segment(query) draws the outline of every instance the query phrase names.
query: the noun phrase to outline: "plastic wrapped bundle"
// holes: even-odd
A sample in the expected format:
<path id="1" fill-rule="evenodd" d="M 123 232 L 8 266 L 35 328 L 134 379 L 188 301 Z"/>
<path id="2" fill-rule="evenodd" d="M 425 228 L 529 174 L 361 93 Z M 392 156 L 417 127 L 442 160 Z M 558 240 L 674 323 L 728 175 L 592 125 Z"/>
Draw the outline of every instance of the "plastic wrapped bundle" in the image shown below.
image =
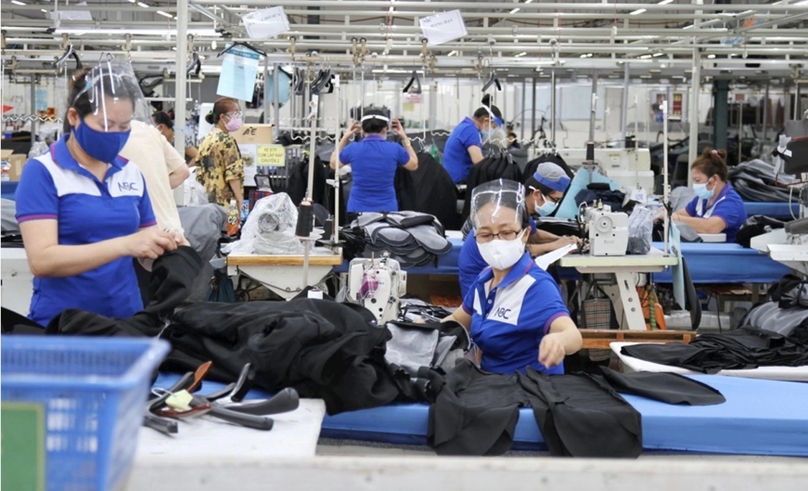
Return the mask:
<path id="1" fill-rule="evenodd" d="M 284 193 L 279 193 L 258 200 L 248 217 L 242 230 L 241 239 L 223 248 L 224 252 L 230 254 L 293 255 L 301 254 L 305 251 L 300 240 L 295 237 L 295 229 L 298 217 L 298 213 L 290 197 Z"/>

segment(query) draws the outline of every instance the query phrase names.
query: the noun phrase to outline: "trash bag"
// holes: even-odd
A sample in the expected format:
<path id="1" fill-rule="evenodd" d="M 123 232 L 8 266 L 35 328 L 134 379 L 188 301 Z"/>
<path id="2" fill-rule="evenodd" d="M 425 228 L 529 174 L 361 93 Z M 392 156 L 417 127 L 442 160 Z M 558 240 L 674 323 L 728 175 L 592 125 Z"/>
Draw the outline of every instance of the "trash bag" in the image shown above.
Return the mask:
<path id="1" fill-rule="evenodd" d="M 642 205 L 637 205 L 629 217 L 628 229 L 629 237 L 627 250 L 628 254 L 647 254 L 652 248 L 653 233 L 654 221 L 659 212 L 658 207 L 653 207 Z"/>
<path id="2" fill-rule="evenodd" d="M 209 302 L 232 303 L 236 303 L 236 297 L 234 287 L 232 282 L 228 276 L 226 268 L 214 270 L 214 276 L 211 280 L 209 292 L 205 300 Z"/>

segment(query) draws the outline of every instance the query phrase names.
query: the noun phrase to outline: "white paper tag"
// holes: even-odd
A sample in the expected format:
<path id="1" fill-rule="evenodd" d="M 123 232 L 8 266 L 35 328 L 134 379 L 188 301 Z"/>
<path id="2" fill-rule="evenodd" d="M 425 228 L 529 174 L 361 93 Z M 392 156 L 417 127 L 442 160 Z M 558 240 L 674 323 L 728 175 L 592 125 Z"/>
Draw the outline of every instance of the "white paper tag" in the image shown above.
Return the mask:
<path id="1" fill-rule="evenodd" d="M 242 17 L 245 28 L 250 38 L 255 39 L 264 39 L 274 37 L 290 29 L 289 21 L 284 11 L 283 7 L 274 7 L 253 12 Z"/>
<path id="2" fill-rule="evenodd" d="M 460 10 L 454 10 L 419 19 L 419 23 L 423 34 L 427 40 L 429 46 L 435 46 L 466 36 L 467 32 Z"/>

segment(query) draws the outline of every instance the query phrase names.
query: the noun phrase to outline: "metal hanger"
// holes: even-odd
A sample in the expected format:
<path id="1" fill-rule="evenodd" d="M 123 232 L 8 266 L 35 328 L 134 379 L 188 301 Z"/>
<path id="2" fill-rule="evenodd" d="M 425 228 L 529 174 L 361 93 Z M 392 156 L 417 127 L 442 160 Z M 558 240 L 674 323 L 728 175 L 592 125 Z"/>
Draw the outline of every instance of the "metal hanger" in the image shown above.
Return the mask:
<path id="1" fill-rule="evenodd" d="M 413 70 L 410 80 L 404 88 L 402 93 L 421 94 L 422 92 L 422 88 L 419 76 L 418 75 L 417 70 Z"/>
<path id="2" fill-rule="evenodd" d="M 217 57 L 220 57 L 230 51 L 237 46 L 244 47 L 262 56 L 266 57 L 267 53 L 255 47 L 249 43 L 238 41 L 240 42 L 235 42 L 220 52 L 218 53 Z"/>

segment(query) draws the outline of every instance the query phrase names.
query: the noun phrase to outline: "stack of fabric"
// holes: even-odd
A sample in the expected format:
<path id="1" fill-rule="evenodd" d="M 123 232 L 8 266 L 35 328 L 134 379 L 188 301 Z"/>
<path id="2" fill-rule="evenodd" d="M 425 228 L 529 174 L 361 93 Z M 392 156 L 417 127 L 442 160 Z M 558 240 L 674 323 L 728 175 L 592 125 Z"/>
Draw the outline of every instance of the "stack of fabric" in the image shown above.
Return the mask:
<path id="1" fill-rule="evenodd" d="M 403 268 L 424 266 L 436 260 L 437 256 L 444 255 L 451 251 L 452 245 L 445 237 L 445 231 L 442 224 L 432 215 L 410 211 L 402 211 L 391 213 L 364 213 L 359 215 L 348 228 L 344 228 L 341 233 L 343 239 L 349 240 L 345 250 L 348 259 L 353 251 L 355 257 L 380 257 L 385 253 L 389 253 L 391 258 L 399 262 Z M 364 247 L 359 243 L 364 240 Z"/>
<path id="2" fill-rule="evenodd" d="M 744 162 L 730 169 L 728 176 L 730 182 L 743 199 L 750 202 L 789 202 L 789 191 L 786 186 L 794 182 L 794 177 L 782 174 L 776 175 L 774 166 L 761 160 L 756 159 L 749 162 Z"/>

